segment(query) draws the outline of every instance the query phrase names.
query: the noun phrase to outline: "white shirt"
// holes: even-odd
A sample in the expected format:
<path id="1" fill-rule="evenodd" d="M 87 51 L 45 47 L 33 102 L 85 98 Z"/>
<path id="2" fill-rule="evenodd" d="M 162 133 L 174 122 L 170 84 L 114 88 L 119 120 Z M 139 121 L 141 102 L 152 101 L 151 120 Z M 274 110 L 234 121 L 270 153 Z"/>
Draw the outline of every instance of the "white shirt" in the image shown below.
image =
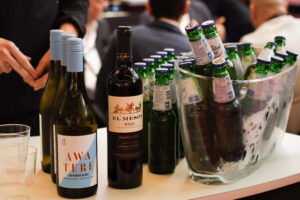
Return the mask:
<path id="1" fill-rule="evenodd" d="M 252 42 L 254 45 L 263 47 L 266 43 L 270 41 L 274 41 L 275 36 L 280 35 L 286 37 L 286 49 L 293 52 L 299 54 L 297 64 L 298 62 L 298 69 L 300 66 L 300 19 L 295 18 L 289 15 L 283 15 L 278 17 L 277 17 L 267 21 L 261 25 L 253 32 L 246 35 L 241 38 L 241 42 Z M 287 132 L 300 133 L 300 74 L 298 74 L 294 91 L 294 97 L 287 129 Z"/>
<path id="2" fill-rule="evenodd" d="M 85 60 L 85 66 L 84 64 L 85 70 L 84 75 L 85 81 L 85 85 L 88 91 L 88 94 L 90 98 L 94 99 L 94 95 L 96 86 L 97 76 L 101 67 L 101 62 L 99 54 L 96 47 L 96 42 L 98 25 L 97 21 L 91 23 L 87 29 L 88 31 L 83 39 L 83 52 Z"/>

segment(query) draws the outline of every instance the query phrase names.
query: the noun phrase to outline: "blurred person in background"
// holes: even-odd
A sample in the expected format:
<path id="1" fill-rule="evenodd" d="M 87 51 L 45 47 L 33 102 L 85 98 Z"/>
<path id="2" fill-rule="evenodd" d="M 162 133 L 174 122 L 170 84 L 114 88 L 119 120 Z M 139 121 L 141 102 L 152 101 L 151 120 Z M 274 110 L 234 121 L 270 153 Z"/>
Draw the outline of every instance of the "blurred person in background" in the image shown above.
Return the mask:
<path id="1" fill-rule="evenodd" d="M 139 25 L 132 28 L 132 50 L 133 62 L 138 62 L 165 48 L 174 48 L 176 53 L 191 51 L 191 48 L 188 39 L 180 30 L 180 23 L 184 15 L 188 12 L 190 1 L 188 0 L 149 0 L 146 4 L 147 11 L 155 20 L 148 23 Z M 107 97 L 107 86 L 106 84 L 108 75 L 116 66 L 117 43 L 116 30 L 110 39 L 109 45 L 104 57 L 100 71 L 98 75 L 96 89 L 96 103 L 101 112 L 105 113 L 105 118 L 107 123 Z"/>
<path id="2" fill-rule="evenodd" d="M 252 23 L 256 29 L 255 31 L 246 35 L 242 37 L 241 42 L 252 42 L 254 45 L 263 47 L 267 42 L 274 40 L 275 36 L 284 36 L 286 39 L 286 46 L 287 50 L 300 54 L 300 19 L 295 18 L 288 14 L 288 3 L 284 0 L 251 0 L 250 6 Z M 298 76 L 296 82 L 293 101 L 289 120 L 287 128 L 287 132 L 290 132 L 300 134 L 300 111 L 300 76 Z M 300 63 L 298 58 L 298 65 Z"/>
<path id="3" fill-rule="evenodd" d="M 223 39 L 226 42 L 238 42 L 242 36 L 248 33 L 253 31 L 254 29 L 251 22 L 249 8 L 244 3 L 239 0 L 195 0 L 198 1 L 203 2 L 207 5 L 211 12 L 214 17 L 214 18 L 218 18 L 222 17 L 224 18 L 219 21 L 224 23 L 226 36 L 226 38 L 224 34 Z M 220 29 L 220 27 L 218 31 L 220 35 L 222 39 L 222 33 Z"/>
<path id="4" fill-rule="evenodd" d="M 33 0 L 23 1 L 9 0 L 2 0 L 0 4 L 0 92 L 1 96 L 0 101 L 0 124 L 9 123 L 17 123 L 29 125 L 31 128 L 31 135 L 39 135 L 39 110 L 40 100 L 43 90 L 38 90 L 45 86 L 48 76 L 47 70 L 50 66 L 49 35 L 50 29 L 57 28 L 63 29 L 65 33 L 72 33 L 79 37 L 83 37 L 85 30 L 85 25 L 87 17 L 87 11 L 89 3 L 88 0 L 62 0 L 58 1 L 54 0 L 43 1 Z"/>
<path id="5" fill-rule="evenodd" d="M 88 11 L 88 16 L 86 26 L 86 33 L 83 39 L 84 53 L 84 68 L 85 68 L 84 72 L 85 84 L 87 91 L 88 96 L 93 107 L 96 113 L 97 122 L 99 127 L 104 127 L 104 121 L 103 123 L 104 118 L 101 112 L 95 106 L 95 98 L 94 100 L 95 95 L 97 76 L 100 70 L 102 63 L 104 52 L 105 46 L 107 45 L 110 34 L 110 28 L 108 23 L 105 19 L 101 19 L 105 10 L 109 5 L 107 0 L 90 0 L 90 5 Z"/>

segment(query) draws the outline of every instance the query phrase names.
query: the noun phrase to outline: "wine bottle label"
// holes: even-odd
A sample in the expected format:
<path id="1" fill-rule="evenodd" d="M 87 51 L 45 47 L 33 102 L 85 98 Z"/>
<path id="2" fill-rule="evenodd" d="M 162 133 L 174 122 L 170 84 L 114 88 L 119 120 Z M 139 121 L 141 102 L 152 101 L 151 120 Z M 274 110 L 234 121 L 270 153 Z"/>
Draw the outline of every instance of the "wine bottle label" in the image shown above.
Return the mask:
<path id="1" fill-rule="evenodd" d="M 169 80 L 169 83 L 171 91 L 171 100 L 172 104 L 176 104 L 177 103 L 176 92 L 176 85 L 174 80 Z"/>
<path id="2" fill-rule="evenodd" d="M 155 85 L 154 88 L 153 105 L 153 110 L 164 111 L 170 110 L 172 108 L 171 103 L 171 95 L 170 86 L 168 85 Z"/>
<path id="3" fill-rule="evenodd" d="M 56 145 L 56 137 L 55 124 L 53 124 L 53 135 L 52 133 L 53 141 L 53 145 L 52 149 L 53 147 L 54 160 L 50 162 L 53 162 L 54 170 L 55 175 L 57 170 L 56 167 L 56 148 L 57 150 Z"/>
<path id="4" fill-rule="evenodd" d="M 235 97 L 235 94 L 232 85 L 232 83 L 228 74 L 227 76 L 219 78 L 220 77 L 213 77 L 213 95 L 214 101 L 220 103 L 224 103 L 232 101 Z"/>
<path id="5" fill-rule="evenodd" d="M 259 59 L 268 60 L 270 61 L 272 56 L 274 55 L 274 54 L 273 50 L 272 50 L 268 48 L 264 48 L 261 52 L 258 57 Z"/>
<path id="6" fill-rule="evenodd" d="M 149 92 L 150 88 L 148 79 L 143 79 L 143 101 L 149 101 L 150 99 L 150 90 Z"/>
<path id="7" fill-rule="evenodd" d="M 60 187 L 75 189 L 91 187 L 97 184 L 97 168 L 98 170 L 97 161 L 97 138 L 96 133 L 91 133 L 93 134 L 78 136 L 70 136 L 57 134 L 58 168 L 58 183 Z"/>
<path id="8" fill-rule="evenodd" d="M 197 65 L 205 65 L 212 61 L 214 59 L 214 55 L 206 39 L 204 38 L 202 38 L 196 41 L 191 41 L 190 43 L 192 47 L 192 50 L 196 60 L 197 60 Z"/>
<path id="9" fill-rule="evenodd" d="M 40 137 L 40 148 L 41 162 L 43 162 L 43 144 L 42 140 L 43 136 L 43 132 L 42 129 L 43 131 L 42 126 L 42 116 L 39 112 L 39 123 Z"/>
<path id="10" fill-rule="evenodd" d="M 224 46 L 220 37 L 218 36 L 216 37 L 215 37 L 208 39 L 207 40 L 215 56 L 215 58 L 220 58 L 218 57 L 226 58 L 227 56 L 227 54 Z"/>
<path id="11" fill-rule="evenodd" d="M 112 96 L 108 96 L 108 113 L 109 117 L 108 121 L 109 126 L 108 127 L 110 132 L 123 133 L 136 132 L 142 130 L 143 128 L 143 94 L 140 95 L 125 97 Z"/>
<path id="12" fill-rule="evenodd" d="M 266 100 L 267 96 L 268 79 L 264 81 L 258 82 L 254 82 L 249 84 L 249 87 L 247 91 L 247 95 L 251 98 L 255 100 Z M 260 74 L 254 73 L 254 79 L 258 79 L 266 77 L 264 76 L 266 75 Z"/>
<path id="13" fill-rule="evenodd" d="M 203 99 L 203 94 L 202 94 L 200 89 L 198 86 L 197 82 L 196 82 L 191 78 L 185 78 L 187 79 L 183 79 L 181 83 L 182 83 L 182 89 L 183 101 L 184 105 L 194 104 L 202 101 Z"/>

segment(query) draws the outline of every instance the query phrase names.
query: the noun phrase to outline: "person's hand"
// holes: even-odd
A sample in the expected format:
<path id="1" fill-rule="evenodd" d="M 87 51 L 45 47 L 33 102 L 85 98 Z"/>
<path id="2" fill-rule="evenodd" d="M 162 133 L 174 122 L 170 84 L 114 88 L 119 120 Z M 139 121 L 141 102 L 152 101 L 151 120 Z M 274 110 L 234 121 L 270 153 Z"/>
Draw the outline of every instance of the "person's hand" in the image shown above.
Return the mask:
<path id="1" fill-rule="evenodd" d="M 226 29 L 224 25 L 224 24 L 226 20 L 226 18 L 222 16 L 218 18 L 215 23 L 218 33 L 222 41 L 224 41 L 226 37 Z"/>
<path id="2" fill-rule="evenodd" d="M 44 71 L 50 68 L 50 50 L 48 50 L 41 59 L 35 71 L 35 72 L 39 78 L 38 79 L 34 81 L 33 85 L 32 85 L 34 90 L 36 91 L 45 87 L 48 77 L 48 73 L 44 75 L 41 77 Z M 70 23 L 65 23 L 60 26 L 60 28 L 62 31 L 63 29 L 65 34 L 74 34 L 77 38 L 78 34 L 78 33 L 75 27 Z"/>
<path id="3" fill-rule="evenodd" d="M 30 58 L 23 54 L 14 43 L 8 40 L 1 38 L 0 39 L 0 74 L 5 73 L 10 73 L 13 69 L 23 78 L 24 82 L 25 82 L 32 86 L 34 82 L 34 80 L 37 76 L 34 69 L 30 63 Z"/>
<path id="4" fill-rule="evenodd" d="M 50 68 L 50 50 L 48 50 L 40 60 L 38 65 L 35 71 L 35 72 L 39 78 L 36 80 L 34 82 L 32 86 L 35 91 L 36 91 L 45 87 L 48 77 L 48 73 L 47 73 L 41 77 L 44 71 Z"/>

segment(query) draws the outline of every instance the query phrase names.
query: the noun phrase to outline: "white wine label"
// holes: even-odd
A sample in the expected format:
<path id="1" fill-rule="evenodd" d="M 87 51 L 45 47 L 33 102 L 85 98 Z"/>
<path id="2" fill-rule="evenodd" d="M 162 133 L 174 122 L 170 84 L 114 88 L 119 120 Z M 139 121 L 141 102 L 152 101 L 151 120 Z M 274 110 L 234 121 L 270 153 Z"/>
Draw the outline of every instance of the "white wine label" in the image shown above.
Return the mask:
<path id="1" fill-rule="evenodd" d="M 274 55 L 274 54 L 273 50 L 272 50 L 268 48 L 264 48 L 259 55 L 258 58 L 261 59 L 270 61 L 272 56 Z"/>
<path id="2" fill-rule="evenodd" d="M 43 145 L 42 140 L 43 136 L 42 138 L 43 133 L 41 132 L 43 132 L 42 129 L 42 116 L 39 112 L 39 123 L 40 137 L 40 148 L 41 162 L 43 162 Z"/>
<path id="3" fill-rule="evenodd" d="M 54 160 L 50 162 L 53 162 L 54 170 L 55 175 L 57 170 L 56 167 L 57 169 L 56 164 L 56 148 L 57 150 L 56 145 L 56 135 L 55 128 L 55 124 L 53 124 L 53 135 L 52 133 L 53 141 L 53 148 Z"/>
<path id="4" fill-rule="evenodd" d="M 201 89 L 198 87 L 197 82 L 194 81 L 193 78 L 186 78 L 188 79 L 183 79 L 181 83 L 182 83 L 182 89 L 183 101 L 184 105 L 194 104 L 202 101 L 203 99 L 203 94 L 201 93 Z"/>
<path id="5" fill-rule="evenodd" d="M 97 138 L 96 133 L 91 133 L 93 134 L 78 136 L 69 136 L 57 134 L 57 142 L 58 160 L 57 158 L 58 166 L 58 183 L 60 187 L 76 189 L 90 187 L 96 185 L 98 181 L 97 176 L 97 168 L 98 170 L 97 161 Z"/>
<path id="6" fill-rule="evenodd" d="M 213 77 L 213 95 L 214 101 L 220 103 L 224 103 L 232 101 L 235 97 L 235 95 L 229 75 L 227 75 L 227 76 L 219 78 L 217 77 Z"/>
<path id="7" fill-rule="evenodd" d="M 197 65 L 203 65 L 207 64 L 213 60 L 214 59 L 214 55 L 206 39 L 204 38 L 202 38 L 196 41 L 191 41 L 190 43 L 192 47 L 192 50 L 196 60 L 197 60 Z"/>
<path id="8" fill-rule="evenodd" d="M 226 58 L 227 56 L 227 54 L 224 46 L 220 37 L 218 36 L 213 38 L 207 39 L 207 40 L 215 56 L 215 58 L 220 58 L 218 57 Z"/>
<path id="9" fill-rule="evenodd" d="M 164 111 L 170 110 L 172 107 L 171 99 L 171 95 L 170 86 L 168 85 L 155 85 L 154 88 L 153 105 L 153 110 Z"/>
<path id="10" fill-rule="evenodd" d="M 150 90 L 149 92 L 150 88 L 148 79 L 143 79 L 143 101 L 149 101 L 150 99 Z"/>
<path id="11" fill-rule="evenodd" d="M 172 104 L 176 104 L 177 103 L 176 90 L 176 85 L 174 80 L 169 80 L 169 83 L 171 91 L 171 102 Z"/>
<path id="12" fill-rule="evenodd" d="M 109 117 L 108 121 L 109 126 L 108 127 L 110 132 L 125 133 L 134 132 L 139 131 L 143 129 L 143 94 L 139 95 L 126 97 L 111 96 L 108 96 L 108 113 Z"/>
<path id="13" fill-rule="evenodd" d="M 266 81 L 256 82 L 250 83 L 247 93 L 248 96 L 255 100 L 263 100 L 263 101 L 267 99 L 267 94 L 268 80 L 264 80 Z M 254 73 L 254 79 L 258 79 L 266 77 L 266 76 L 262 74 L 258 74 Z"/>

